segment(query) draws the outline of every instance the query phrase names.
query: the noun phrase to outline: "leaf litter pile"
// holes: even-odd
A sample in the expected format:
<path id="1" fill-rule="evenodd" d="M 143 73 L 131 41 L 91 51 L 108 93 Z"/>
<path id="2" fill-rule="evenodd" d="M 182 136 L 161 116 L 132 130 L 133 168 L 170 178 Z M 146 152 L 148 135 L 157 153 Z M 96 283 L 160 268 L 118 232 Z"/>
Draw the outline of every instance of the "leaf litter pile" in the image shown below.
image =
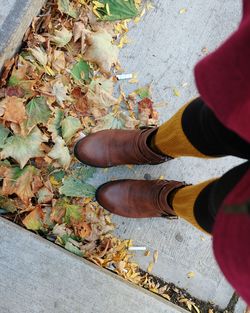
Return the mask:
<path id="1" fill-rule="evenodd" d="M 141 271 L 138 265 L 131 260 L 133 254 L 128 250 L 132 245 L 132 240 L 122 240 L 111 234 L 116 226 L 112 223 L 110 213 L 104 210 L 94 199 L 95 188 L 87 182 L 95 174 L 95 169 L 80 164 L 73 156 L 73 149 L 77 140 L 90 133 L 105 129 L 116 128 L 131 129 L 158 124 L 158 116 L 154 109 L 149 86 L 142 87 L 126 96 L 121 87 L 117 96 L 114 95 L 118 79 L 123 77 L 123 70 L 118 60 L 119 50 L 129 42 L 127 35 L 129 22 L 138 23 L 145 12 L 153 7 L 149 2 L 143 3 L 139 0 L 53 0 L 47 2 L 40 15 L 34 19 L 24 38 L 22 51 L 14 58 L 6 62 L 0 82 L 0 176 L 1 180 L 0 199 L 0 214 L 30 230 L 34 231 L 79 256 L 86 258 L 99 266 L 109 269 L 128 280 L 152 291 L 194 312 L 201 312 L 189 295 L 171 285 L 162 283 L 149 274 Z M 131 75 L 130 83 L 138 82 L 136 76 Z M 150 263 L 150 272 L 154 263 Z"/>

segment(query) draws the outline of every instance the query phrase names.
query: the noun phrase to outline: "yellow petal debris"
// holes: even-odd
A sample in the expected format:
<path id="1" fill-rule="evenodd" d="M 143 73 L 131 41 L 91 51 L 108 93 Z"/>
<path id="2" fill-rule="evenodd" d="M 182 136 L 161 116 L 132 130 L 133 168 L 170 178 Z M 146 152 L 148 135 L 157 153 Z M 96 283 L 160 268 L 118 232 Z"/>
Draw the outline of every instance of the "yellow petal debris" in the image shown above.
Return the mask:
<path id="1" fill-rule="evenodd" d="M 138 82 L 138 80 L 137 73 L 133 73 L 132 76 L 133 74 L 132 80 L 131 78 L 128 82 L 131 84 L 139 83 Z"/>
<path id="2" fill-rule="evenodd" d="M 125 36 L 122 36 L 118 45 L 116 46 L 121 49 L 121 47 L 122 49 L 124 45 L 129 43 L 129 39 L 128 39 L 127 35 L 123 35 Z"/>
<path id="3" fill-rule="evenodd" d="M 158 250 L 155 250 L 154 253 L 153 257 L 154 263 L 156 263 L 158 259 Z"/>
<path id="4" fill-rule="evenodd" d="M 183 14 L 187 12 L 187 8 L 183 8 L 179 10 L 179 14 Z"/>
<path id="5" fill-rule="evenodd" d="M 161 180 L 164 180 L 165 177 L 162 175 L 158 178 Z"/>
<path id="6" fill-rule="evenodd" d="M 144 254 L 144 256 L 150 256 L 150 250 L 146 250 Z"/>
<path id="7" fill-rule="evenodd" d="M 147 269 L 148 273 L 151 273 L 154 265 L 153 261 L 152 263 L 151 261 Z"/>
<path id="8" fill-rule="evenodd" d="M 148 11 L 155 8 L 153 4 L 149 1 L 146 3 L 146 8 Z"/>
<path id="9" fill-rule="evenodd" d="M 193 272 L 189 272 L 187 275 L 188 278 L 192 278 L 195 277 L 195 273 Z"/>
<path id="10" fill-rule="evenodd" d="M 178 97 L 180 97 L 180 91 L 176 88 L 173 89 L 173 94 Z"/>

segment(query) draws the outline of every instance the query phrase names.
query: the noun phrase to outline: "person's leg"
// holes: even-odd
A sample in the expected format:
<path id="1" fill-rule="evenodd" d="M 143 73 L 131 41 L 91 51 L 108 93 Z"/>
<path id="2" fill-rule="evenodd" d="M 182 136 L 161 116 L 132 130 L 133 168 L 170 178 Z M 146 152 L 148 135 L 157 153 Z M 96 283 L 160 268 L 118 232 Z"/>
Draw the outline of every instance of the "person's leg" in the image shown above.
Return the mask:
<path id="1" fill-rule="evenodd" d="M 226 197 L 241 179 L 250 167 L 250 160 L 230 170 L 219 179 L 211 180 L 196 185 L 183 187 L 175 192 L 172 198 L 171 205 L 176 214 L 189 222 L 199 229 L 211 234 L 217 213 L 220 208 L 223 201 Z"/>
<path id="2" fill-rule="evenodd" d="M 250 159 L 250 148 L 248 143 L 235 133 L 227 128 L 220 122 L 212 111 L 206 106 L 201 98 L 197 98 L 184 106 L 171 118 L 159 127 L 158 131 L 151 139 L 151 147 L 156 151 L 174 158 L 182 156 L 191 156 L 204 158 L 219 157 L 230 155 L 236 156 L 245 159 Z"/>

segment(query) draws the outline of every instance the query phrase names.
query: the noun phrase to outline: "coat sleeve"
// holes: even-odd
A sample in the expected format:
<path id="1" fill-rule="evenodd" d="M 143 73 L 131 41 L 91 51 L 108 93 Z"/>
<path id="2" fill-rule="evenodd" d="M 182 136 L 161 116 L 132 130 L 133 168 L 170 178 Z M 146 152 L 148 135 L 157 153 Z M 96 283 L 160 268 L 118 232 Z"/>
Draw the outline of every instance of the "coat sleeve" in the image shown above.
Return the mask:
<path id="1" fill-rule="evenodd" d="M 195 67 L 195 77 L 198 90 L 205 103 L 212 109 L 219 120 L 228 128 L 234 131 L 244 139 L 250 143 L 250 125 L 249 121 L 250 115 L 250 0 L 245 0 L 243 3 L 243 17 L 238 29 L 216 50 L 200 61 Z"/>

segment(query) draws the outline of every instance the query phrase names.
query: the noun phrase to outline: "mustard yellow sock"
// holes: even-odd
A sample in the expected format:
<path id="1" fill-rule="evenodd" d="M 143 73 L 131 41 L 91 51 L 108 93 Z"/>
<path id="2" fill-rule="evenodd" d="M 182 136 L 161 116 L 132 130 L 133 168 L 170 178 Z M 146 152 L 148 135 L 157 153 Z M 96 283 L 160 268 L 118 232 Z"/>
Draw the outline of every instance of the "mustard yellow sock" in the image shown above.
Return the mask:
<path id="1" fill-rule="evenodd" d="M 154 150 L 159 150 L 163 154 L 174 158 L 182 156 L 191 156 L 203 158 L 212 158 L 205 155 L 197 150 L 189 141 L 184 132 L 182 128 L 182 124 L 181 122 L 183 113 L 186 108 L 190 102 L 185 105 L 171 118 L 159 127 L 157 132 L 152 141 L 152 146 L 157 148 Z"/>
<path id="2" fill-rule="evenodd" d="M 212 182 L 216 180 L 217 179 L 210 179 L 210 180 L 200 183 L 200 184 L 188 186 L 178 189 L 173 198 L 172 205 L 173 208 L 176 214 L 180 217 L 184 219 L 200 230 L 205 231 L 198 223 L 195 218 L 194 213 L 194 204 L 200 193 L 204 188 Z"/>

